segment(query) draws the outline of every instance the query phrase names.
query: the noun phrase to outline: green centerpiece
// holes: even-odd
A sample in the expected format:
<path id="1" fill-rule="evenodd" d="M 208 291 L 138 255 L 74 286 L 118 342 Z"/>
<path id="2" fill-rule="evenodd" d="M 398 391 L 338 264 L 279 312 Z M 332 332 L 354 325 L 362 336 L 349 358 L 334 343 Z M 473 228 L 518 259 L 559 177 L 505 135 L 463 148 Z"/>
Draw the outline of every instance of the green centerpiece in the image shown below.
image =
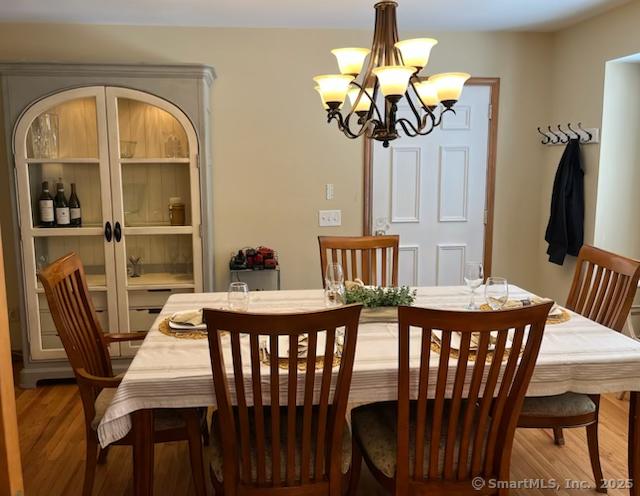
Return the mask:
<path id="1" fill-rule="evenodd" d="M 416 290 L 406 286 L 385 288 L 381 287 L 374 288 L 357 285 L 347 287 L 345 294 L 345 300 L 347 304 L 358 303 L 362 303 L 365 307 L 362 312 L 360 322 L 397 322 L 397 307 L 403 305 L 411 306 L 415 300 L 416 294 Z"/>

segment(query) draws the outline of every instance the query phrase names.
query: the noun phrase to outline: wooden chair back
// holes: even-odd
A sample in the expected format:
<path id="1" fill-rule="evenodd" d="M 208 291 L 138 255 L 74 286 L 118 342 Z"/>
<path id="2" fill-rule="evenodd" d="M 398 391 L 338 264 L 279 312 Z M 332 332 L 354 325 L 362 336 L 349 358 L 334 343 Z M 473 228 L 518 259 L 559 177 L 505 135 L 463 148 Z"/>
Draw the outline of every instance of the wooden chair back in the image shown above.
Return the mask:
<path id="1" fill-rule="evenodd" d="M 422 494 L 424 484 L 435 485 L 450 494 L 478 494 L 471 484 L 473 478 L 508 480 L 510 454 L 517 421 L 540 347 L 547 315 L 553 303 L 549 303 L 518 309 L 493 312 L 451 311 L 405 307 L 399 308 L 399 359 L 396 494 Z M 420 340 L 414 346 L 422 351 L 417 378 L 418 389 L 416 402 L 410 402 L 410 344 L 412 339 Z M 415 439 L 415 457 L 410 459 L 410 439 Z M 453 378 L 453 387 L 447 387 L 448 378 Z M 455 340 L 459 340 L 459 345 L 454 347 Z"/>
<path id="2" fill-rule="evenodd" d="M 361 305 L 350 305 L 331 310 L 293 314 L 256 314 L 204 309 L 204 319 L 207 324 L 215 392 L 218 410 L 223 457 L 224 491 L 226 495 L 245 494 L 268 494 L 267 488 L 277 489 L 277 494 L 340 494 L 342 446 L 342 438 L 346 422 L 345 417 L 353 365 Z M 230 392 L 223 356 L 223 342 L 230 343 L 233 372 L 228 374 L 235 393 Z M 332 392 L 332 376 L 337 355 L 333 347 L 340 338 L 341 327 L 345 330 L 337 378 Z M 304 336 L 306 340 L 307 350 L 306 359 L 298 359 L 299 338 Z M 282 335 L 288 344 L 288 350 L 279 349 L 279 339 Z M 267 449 L 270 449 L 271 468 L 267 462 Z M 302 418 L 300 426 L 300 412 L 295 405 L 302 405 Z M 286 413 L 287 422 L 284 426 L 281 416 Z M 324 348 L 320 347 L 322 335 L 325 342 Z M 281 452 L 287 453 L 281 463 Z M 296 475 L 296 463 L 300 471 Z M 296 461 L 297 451 L 301 458 Z"/>
<path id="3" fill-rule="evenodd" d="M 320 254 L 323 288 L 326 284 L 325 278 L 327 264 L 332 262 L 341 264 L 343 268 L 345 279 L 350 280 L 361 279 L 366 285 L 383 286 L 398 286 L 398 278 L 399 235 L 386 235 L 382 236 L 318 236 Z"/>
<path id="4" fill-rule="evenodd" d="M 76 377 L 83 405 L 86 426 L 88 431 L 95 414 L 95 401 L 101 389 L 91 385 L 84 381 L 83 373 L 99 377 L 114 377 L 108 349 L 103 340 L 103 332 L 99 323 L 88 288 L 83 265 L 78 255 L 72 251 L 38 272 L 37 276 L 43 286 L 52 317 L 69 361 Z"/>
<path id="5" fill-rule="evenodd" d="M 640 277 L 640 261 L 631 259 L 584 244 L 579 253 L 573 281 L 567 300 L 566 307 L 592 320 L 618 331 L 622 330 L 631 308 L 637 290 Z"/>
<path id="6" fill-rule="evenodd" d="M 103 331 L 98 320 L 87 285 L 84 267 L 78 255 L 73 252 L 58 259 L 40 271 L 37 276 L 43 286 L 49 307 L 57 330 L 73 370 L 83 369 L 94 376 L 105 377 L 113 377 L 111 362 L 108 350 L 103 341 Z"/>

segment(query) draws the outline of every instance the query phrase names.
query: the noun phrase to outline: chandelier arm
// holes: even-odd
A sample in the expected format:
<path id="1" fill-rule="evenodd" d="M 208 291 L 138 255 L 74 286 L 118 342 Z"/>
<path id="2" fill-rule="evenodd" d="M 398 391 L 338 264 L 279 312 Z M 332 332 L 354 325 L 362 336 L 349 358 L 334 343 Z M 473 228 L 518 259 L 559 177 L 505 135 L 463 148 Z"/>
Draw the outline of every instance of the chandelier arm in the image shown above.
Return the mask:
<path id="1" fill-rule="evenodd" d="M 419 127 L 417 128 L 414 123 L 413 123 L 409 120 L 405 118 L 401 118 L 397 120 L 397 123 L 401 125 L 405 131 L 406 132 L 412 136 L 412 137 L 417 135 L 420 134 L 420 129 Z M 407 130 L 406 126 L 409 126 L 411 132 L 409 133 Z"/>
<path id="2" fill-rule="evenodd" d="M 391 41 L 391 45 L 393 52 L 395 56 L 395 65 L 405 65 L 400 50 L 395 47 L 395 43 L 399 42 L 399 34 L 397 25 L 396 10 L 397 3 L 392 10 L 390 17 L 392 37 Z"/>
<path id="3" fill-rule="evenodd" d="M 351 139 L 357 138 L 363 135 L 369 127 L 376 128 L 378 121 L 374 119 L 368 119 L 363 122 L 359 130 L 353 131 L 350 126 L 351 113 L 345 119 L 340 112 L 336 110 L 337 111 L 331 111 L 328 116 L 328 122 L 336 120 L 338 128 L 346 136 Z"/>
<path id="4" fill-rule="evenodd" d="M 422 125 L 420 128 L 416 129 L 410 121 L 403 118 L 398 121 L 407 135 L 410 137 L 423 136 L 430 134 L 434 130 L 436 126 L 432 125 L 426 128 L 426 118 L 423 123 L 424 127 Z M 409 132 L 405 126 L 409 126 L 412 132 Z"/>
<path id="5" fill-rule="evenodd" d="M 366 128 L 369 124 L 369 121 L 364 121 L 361 125 L 360 129 L 356 132 L 352 131 L 350 125 L 350 121 L 352 114 L 350 113 L 344 121 L 345 125 L 345 127 L 349 132 L 353 138 L 356 138 L 360 136 L 365 132 Z"/>
<path id="6" fill-rule="evenodd" d="M 433 116 L 429 115 L 425 115 L 422 124 L 420 128 L 419 134 L 423 136 L 430 134 L 437 126 L 434 125 L 435 120 L 434 120 Z M 430 119 L 432 125 L 428 126 L 427 127 L 427 123 Z"/>
<path id="7" fill-rule="evenodd" d="M 417 123 L 420 124 L 421 120 L 422 120 L 420 115 L 415 106 L 411 98 L 408 89 L 405 93 L 405 97 L 413 114 L 414 114 Z"/>
<path id="8" fill-rule="evenodd" d="M 438 117 L 435 121 L 434 123 L 434 127 L 437 127 L 441 125 L 444 113 L 451 112 L 455 115 L 456 113 L 453 108 L 444 108 L 440 113 Z"/>
<path id="9" fill-rule="evenodd" d="M 371 109 L 372 107 L 377 115 L 379 121 L 383 120 L 377 105 L 376 105 L 374 97 L 376 88 L 374 85 L 374 90 L 373 95 L 369 95 L 366 90 L 366 86 L 363 87 L 362 85 L 354 81 L 350 83 L 357 87 L 361 90 L 359 93 L 357 100 L 353 103 L 352 107 L 355 108 L 359 102 L 363 92 L 364 92 L 371 101 L 371 105 L 367 115 L 367 120 L 371 120 L 372 115 L 373 113 Z M 351 110 L 350 114 L 353 112 Z"/>
<path id="10" fill-rule="evenodd" d="M 397 120 L 397 122 L 402 128 L 405 134 L 409 137 L 415 137 L 419 134 L 421 134 L 419 132 L 413 125 L 410 121 L 404 118 L 401 118 Z"/>

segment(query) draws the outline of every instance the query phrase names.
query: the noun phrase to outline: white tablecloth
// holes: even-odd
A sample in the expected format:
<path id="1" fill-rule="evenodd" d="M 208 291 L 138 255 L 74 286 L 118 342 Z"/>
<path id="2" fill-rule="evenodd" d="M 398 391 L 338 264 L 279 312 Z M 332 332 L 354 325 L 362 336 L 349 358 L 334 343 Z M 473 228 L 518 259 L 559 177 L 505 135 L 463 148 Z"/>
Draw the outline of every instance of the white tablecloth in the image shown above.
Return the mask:
<path id="1" fill-rule="evenodd" d="M 208 406 L 215 404 L 207 339 L 179 339 L 159 333 L 158 322 L 175 312 L 193 308 L 223 308 L 226 303 L 227 293 L 174 294 L 169 299 L 132 362 L 112 402 L 98 428 L 101 445 L 105 446 L 125 436 L 131 429 L 131 413 L 140 409 Z M 640 389 L 640 343 L 574 313 L 571 319 L 563 324 L 547 325 L 540 353 L 528 392 L 532 396 L 558 394 L 569 391 L 585 393 L 601 393 Z M 360 326 L 349 401 L 357 403 L 397 399 L 397 324 L 372 323 Z M 324 308 L 323 290 L 251 292 L 250 311 L 269 312 L 307 311 Z M 419 288 L 415 306 L 450 309 L 461 309 L 468 303 L 469 294 L 465 287 L 429 287 Z M 518 299 L 530 295 L 526 291 L 511 285 L 509 297 Z M 231 359 L 224 359 L 227 367 L 231 368 Z M 412 354 L 417 359 L 417 347 Z"/>

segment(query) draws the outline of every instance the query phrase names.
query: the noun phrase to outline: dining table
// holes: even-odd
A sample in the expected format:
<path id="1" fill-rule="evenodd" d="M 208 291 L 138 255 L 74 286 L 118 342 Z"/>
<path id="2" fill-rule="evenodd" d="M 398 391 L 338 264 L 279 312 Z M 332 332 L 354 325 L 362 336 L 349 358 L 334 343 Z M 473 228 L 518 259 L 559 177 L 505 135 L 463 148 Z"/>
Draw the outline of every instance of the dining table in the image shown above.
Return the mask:
<path id="1" fill-rule="evenodd" d="M 191 309 L 227 307 L 227 292 L 175 294 L 168 299 L 134 357 L 98 427 L 98 434 L 101 446 L 105 447 L 132 432 L 134 460 L 134 490 L 136 495 L 153 495 L 153 413 L 155 409 L 177 408 L 216 407 L 208 342 L 205 333 L 191 338 L 179 337 L 160 330 L 161 324 L 174 313 Z M 628 446 L 630 495 L 640 496 L 640 484 L 634 483 L 640 472 L 640 342 L 567 310 L 567 320 L 555 323 L 548 321 L 532 378 L 527 392 L 527 396 L 545 396 L 570 392 L 596 394 L 630 391 Z M 360 322 L 358 333 L 349 402 L 358 404 L 397 399 L 398 335 L 398 322 Z M 249 312 L 270 313 L 306 312 L 326 308 L 323 289 L 250 292 Z M 469 290 L 463 286 L 417 287 L 413 306 L 454 310 L 464 309 L 469 301 Z M 511 284 L 508 298 L 518 301 L 529 301 L 534 294 Z M 419 367 L 420 348 L 416 346 L 410 350 L 412 372 Z M 228 372 L 232 373 L 231 351 L 226 348 L 224 357 Z M 417 389 L 417 380 L 413 380 L 412 387 Z M 280 390 L 286 395 L 286 387 Z"/>

